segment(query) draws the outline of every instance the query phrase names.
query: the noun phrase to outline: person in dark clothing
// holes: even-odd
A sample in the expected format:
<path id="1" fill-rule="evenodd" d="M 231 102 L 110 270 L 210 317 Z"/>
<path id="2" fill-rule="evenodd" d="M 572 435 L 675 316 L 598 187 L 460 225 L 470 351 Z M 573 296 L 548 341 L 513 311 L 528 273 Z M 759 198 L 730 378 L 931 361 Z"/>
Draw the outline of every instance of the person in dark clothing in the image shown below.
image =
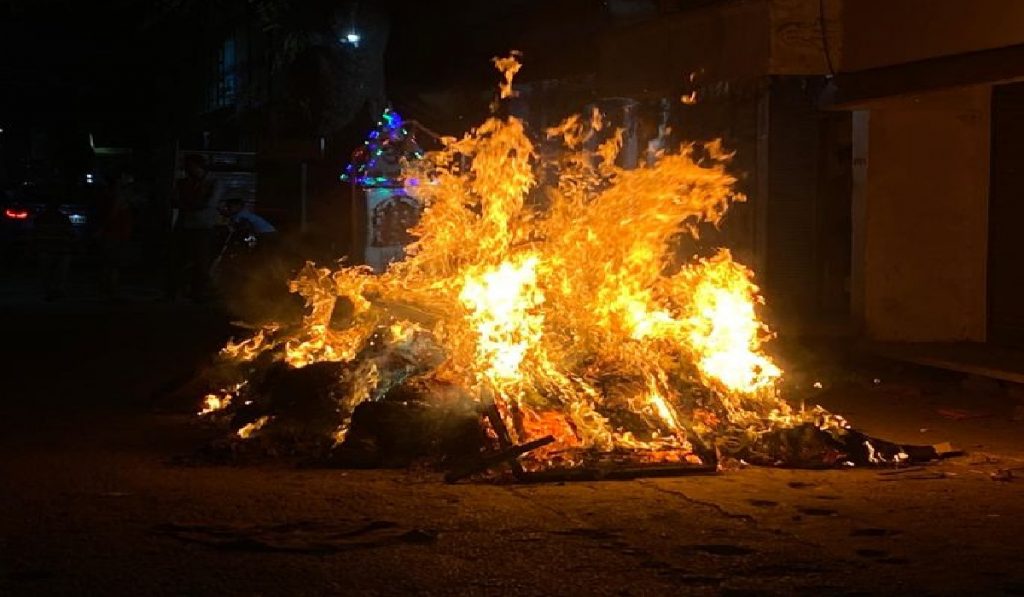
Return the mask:
<path id="1" fill-rule="evenodd" d="M 130 172 L 123 170 L 103 196 L 102 219 L 97 233 L 102 253 L 102 265 L 100 281 L 101 289 L 108 295 L 115 295 L 118 289 L 120 270 L 125 259 L 125 254 L 133 233 L 133 209 L 135 201 L 134 178 Z"/>
<path id="2" fill-rule="evenodd" d="M 220 210 L 225 219 L 228 229 L 224 243 L 214 263 L 213 269 L 216 270 L 222 261 L 237 262 L 244 262 L 249 260 L 244 256 L 258 254 L 262 257 L 266 257 L 272 246 L 276 244 L 277 232 L 273 225 L 247 208 L 245 199 L 236 195 L 228 197 L 221 206 Z"/>
<path id="3" fill-rule="evenodd" d="M 50 199 L 42 210 L 33 220 L 33 246 L 40 265 L 40 279 L 46 300 L 54 300 L 63 297 L 66 293 L 67 280 L 74 240 L 74 232 L 70 218 L 59 209 L 58 201 Z"/>
<path id="4" fill-rule="evenodd" d="M 214 229 L 219 217 L 217 209 L 221 198 L 221 185 L 209 174 L 204 157 L 195 153 L 185 157 L 186 178 L 179 180 L 175 191 L 169 276 L 165 296 L 172 300 L 176 299 L 184 283 L 185 273 L 190 270 L 190 295 L 194 300 L 203 301 L 210 297 L 210 271 Z"/>

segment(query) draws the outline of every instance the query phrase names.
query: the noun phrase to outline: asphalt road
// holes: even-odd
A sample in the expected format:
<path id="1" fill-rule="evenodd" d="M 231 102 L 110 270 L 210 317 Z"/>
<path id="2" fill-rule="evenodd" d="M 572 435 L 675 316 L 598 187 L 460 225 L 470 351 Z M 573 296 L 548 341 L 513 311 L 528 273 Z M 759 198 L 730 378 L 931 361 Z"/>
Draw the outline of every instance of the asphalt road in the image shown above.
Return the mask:
<path id="1" fill-rule="evenodd" d="M 153 400 L 154 392 L 187 376 L 232 333 L 225 317 L 209 309 L 136 300 L 115 304 L 87 301 L 41 305 L 16 301 L 1 305 L 4 347 L 0 376 L 0 595 L 387 595 L 406 594 L 471 595 L 1024 594 L 1024 467 L 1024 448 L 1012 390 L 953 378 L 887 374 L 875 385 L 870 372 L 840 373 L 833 366 L 818 399 L 870 432 L 905 442 L 953 441 L 970 450 L 969 455 L 921 470 L 898 473 L 877 470 L 803 471 L 744 469 L 707 477 L 534 486 L 479 484 L 446 485 L 430 471 L 357 471 L 184 465 L 175 457 L 191 452 L 209 433 L 187 416 Z"/>

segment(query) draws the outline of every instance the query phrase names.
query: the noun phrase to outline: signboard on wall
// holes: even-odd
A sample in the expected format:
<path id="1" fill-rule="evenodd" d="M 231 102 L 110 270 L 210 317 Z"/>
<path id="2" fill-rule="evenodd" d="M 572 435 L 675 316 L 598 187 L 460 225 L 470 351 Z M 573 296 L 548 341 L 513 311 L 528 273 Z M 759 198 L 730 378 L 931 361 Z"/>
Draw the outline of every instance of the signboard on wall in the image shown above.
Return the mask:
<path id="1" fill-rule="evenodd" d="M 364 248 L 364 256 L 366 264 L 371 266 L 378 273 L 383 272 L 391 262 L 400 260 L 405 256 L 404 247 L 414 239 L 407 231 L 418 221 L 420 214 L 420 204 L 413 198 L 407 195 L 402 188 L 382 187 L 361 188 L 365 195 L 366 205 L 366 242 Z"/>
<path id="2" fill-rule="evenodd" d="M 219 181 L 223 190 L 223 197 L 237 197 L 243 199 L 250 207 L 255 204 L 257 179 L 255 164 L 255 154 L 247 152 L 178 150 L 176 157 L 176 178 L 184 177 L 184 159 L 186 155 L 193 154 L 201 155 L 206 160 L 209 176 Z"/>

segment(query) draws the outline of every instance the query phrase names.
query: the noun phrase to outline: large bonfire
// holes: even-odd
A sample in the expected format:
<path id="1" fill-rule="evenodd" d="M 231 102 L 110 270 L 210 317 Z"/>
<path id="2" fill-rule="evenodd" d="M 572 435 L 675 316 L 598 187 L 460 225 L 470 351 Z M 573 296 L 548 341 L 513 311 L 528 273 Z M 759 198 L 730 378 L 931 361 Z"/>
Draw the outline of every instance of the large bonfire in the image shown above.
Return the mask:
<path id="1" fill-rule="evenodd" d="M 256 387 L 269 368 L 306 369 L 333 362 L 330 425 L 335 446 L 344 443 L 358 405 L 383 400 L 398 388 L 420 383 L 454 390 L 480 406 L 496 409 L 505 433 L 515 443 L 552 435 L 555 442 L 527 456 L 527 467 L 540 468 L 617 455 L 639 462 L 698 462 L 702 449 L 753 442 L 782 428 L 847 429 L 842 420 L 818 409 L 806 412 L 791 408 L 779 395 L 780 369 L 761 348 L 771 335 L 757 314 L 761 300 L 751 272 L 723 249 L 708 257 L 680 258 L 680 238 L 695 235 L 700 223 L 718 224 L 732 202 L 743 201 L 727 168 L 731 156 L 717 143 L 689 144 L 658 156 L 654 164 L 626 170 L 616 165 L 622 131 L 604 131 L 600 114 L 571 118 L 544 133 L 561 151 L 539 153 L 521 119 L 492 117 L 460 139 L 444 138 L 443 148 L 405 166 L 407 179 L 420 181 L 406 191 L 424 206 L 406 257 L 378 276 L 363 266 L 318 267 L 307 263 L 290 286 L 305 299 L 307 311 L 300 325 L 270 325 L 244 341 L 229 344 L 220 355 L 229 372 L 225 390 L 207 396 L 204 412 L 229 412 L 260 401 Z M 258 436 L 274 424 L 275 412 L 266 410 L 235 425 L 238 437 Z M 504 75 L 500 97 L 510 97 L 518 61 L 510 58 L 494 61 Z"/>

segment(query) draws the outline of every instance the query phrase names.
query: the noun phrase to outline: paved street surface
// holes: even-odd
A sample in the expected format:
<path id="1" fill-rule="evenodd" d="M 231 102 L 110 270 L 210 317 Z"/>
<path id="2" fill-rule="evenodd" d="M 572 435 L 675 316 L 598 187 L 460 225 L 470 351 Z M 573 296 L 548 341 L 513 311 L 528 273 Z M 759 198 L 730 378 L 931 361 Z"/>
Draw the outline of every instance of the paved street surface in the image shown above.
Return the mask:
<path id="1" fill-rule="evenodd" d="M 35 305 L 10 294 L 0 317 L 5 340 L 0 404 L 0 595 L 303 595 L 484 594 L 497 595 L 1024 594 L 1024 441 L 1013 413 L 1020 398 L 1013 388 L 955 376 L 889 369 L 842 371 L 819 358 L 793 374 L 809 383 L 822 374 L 820 400 L 871 433 L 894 440 L 928 443 L 950 440 L 971 452 L 967 456 L 926 468 L 893 474 L 884 470 L 804 471 L 745 469 L 707 477 L 534 486 L 480 484 L 444 485 L 436 473 L 421 471 L 338 471 L 269 466 L 236 467 L 180 464 L 209 434 L 185 413 L 152 397 L 187 376 L 232 333 L 226 318 L 207 308 L 156 303 L 136 296 L 115 306 L 92 300 Z"/>

